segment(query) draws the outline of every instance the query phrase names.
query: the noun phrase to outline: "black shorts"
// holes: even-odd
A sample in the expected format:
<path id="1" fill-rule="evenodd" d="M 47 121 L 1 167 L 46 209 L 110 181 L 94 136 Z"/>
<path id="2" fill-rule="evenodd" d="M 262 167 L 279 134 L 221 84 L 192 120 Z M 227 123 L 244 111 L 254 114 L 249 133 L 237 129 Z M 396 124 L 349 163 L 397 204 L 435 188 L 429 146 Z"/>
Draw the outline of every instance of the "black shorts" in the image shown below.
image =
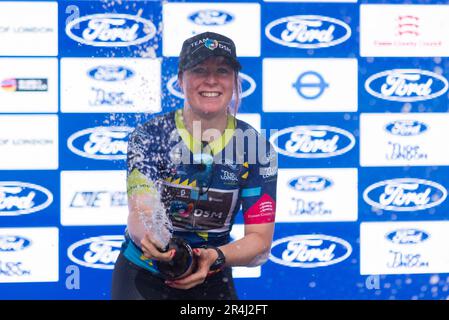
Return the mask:
<path id="1" fill-rule="evenodd" d="M 238 300 L 233 280 L 231 268 L 226 268 L 222 271 L 207 278 L 204 283 L 187 290 L 171 288 L 164 283 L 164 280 L 154 275 L 150 272 L 130 262 L 121 252 L 116 262 L 112 277 L 112 281 L 111 296 L 112 300 Z"/>

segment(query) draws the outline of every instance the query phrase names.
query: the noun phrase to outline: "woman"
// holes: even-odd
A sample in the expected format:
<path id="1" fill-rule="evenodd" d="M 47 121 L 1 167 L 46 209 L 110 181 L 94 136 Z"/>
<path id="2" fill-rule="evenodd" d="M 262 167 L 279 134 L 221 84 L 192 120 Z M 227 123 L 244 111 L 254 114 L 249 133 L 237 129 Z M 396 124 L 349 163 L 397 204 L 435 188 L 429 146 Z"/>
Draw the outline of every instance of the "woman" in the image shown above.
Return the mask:
<path id="1" fill-rule="evenodd" d="M 184 41 L 180 56 L 178 72 L 178 82 L 185 96 L 183 108 L 155 117 L 135 130 L 129 139 L 128 154 L 128 188 L 129 216 L 125 242 L 113 272 L 112 299 L 237 299 L 232 278 L 231 266 L 255 266 L 263 264 L 267 259 L 270 251 L 274 230 L 277 171 L 277 156 L 271 144 L 246 123 L 234 118 L 241 96 L 238 75 L 241 66 L 236 55 L 236 49 L 232 40 L 220 34 L 207 32 L 192 37 Z M 164 224 L 169 225 L 176 237 L 184 239 L 193 249 L 196 265 L 192 273 L 176 280 L 165 280 L 154 268 L 156 261 L 171 261 L 176 250 L 163 251 L 163 242 L 171 236 Z M 245 236 L 241 239 L 230 243 L 229 233 L 241 206 L 245 223 Z M 160 221 L 149 226 L 145 224 L 162 209 L 169 217 L 169 221 Z"/>

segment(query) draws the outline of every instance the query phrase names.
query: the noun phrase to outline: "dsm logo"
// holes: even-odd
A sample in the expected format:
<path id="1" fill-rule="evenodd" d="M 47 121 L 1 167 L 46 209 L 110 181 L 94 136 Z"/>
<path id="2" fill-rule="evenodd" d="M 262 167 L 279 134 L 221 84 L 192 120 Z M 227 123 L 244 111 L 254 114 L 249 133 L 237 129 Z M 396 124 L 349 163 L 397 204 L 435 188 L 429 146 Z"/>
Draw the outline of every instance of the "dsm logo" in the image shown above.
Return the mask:
<path id="1" fill-rule="evenodd" d="M 430 100 L 438 97 L 447 92 L 449 87 L 447 79 L 436 73 L 424 70 L 416 69 L 395 69 L 381 72 L 373 75 L 368 78 L 365 83 L 365 90 L 374 97 L 390 101 L 405 102 L 412 102 Z"/>
<path id="2" fill-rule="evenodd" d="M 428 130 L 428 126 L 424 123 L 419 121 L 413 120 L 399 120 L 388 123 L 385 127 L 385 130 L 394 135 L 403 136 L 415 136 L 423 133 Z"/>
<path id="3" fill-rule="evenodd" d="M 50 191 L 43 187 L 38 185 L 23 182 L 13 181 L 0 181 L 0 216 L 15 216 L 29 214 L 43 210 L 50 206 L 53 201 L 53 195 Z"/>
<path id="4" fill-rule="evenodd" d="M 429 234 L 421 230 L 413 229 L 399 229 L 386 234 L 386 239 L 395 244 L 417 244 L 422 242 L 428 239 L 429 238 Z"/>
<path id="5" fill-rule="evenodd" d="M 152 39 L 156 34 L 156 26 L 150 21 L 137 16 L 126 14 L 108 13 L 106 14 L 97 14 L 81 17 L 73 20 L 66 25 L 65 31 L 68 37 L 77 42 L 86 45 L 98 47 L 125 47 L 133 45 L 138 45 L 146 42 Z"/>
<path id="6" fill-rule="evenodd" d="M 82 240 L 72 244 L 68 249 L 67 254 L 70 260 L 82 266 L 98 269 L 113 269 L 119 254 L 124 237 L 120 235 L 107 235 L 105 236 L 93 237 Z"/>
<path id="7" fill-rule="evenodd" d="M 229 23 L 234 20 L 234 16 L 231 14 L 223 11 L 206 9 L 207 10 L 202 10 L 194 13 L 188 16 L 188 19 L 192 22 L 198 25 L 207 26 L 221 26 Z"/>
<path id="8" fill-rule="evenodd" d="M 338 45 L 349 39 L 351 35 L 351 28 L 344 22 L 334 18 L 324 16 L 308 15 L 299 15 L 284 17 L 273 21 L 268 24 L 265 29 L 265 35 L 272 41 L 283 46 L 304 49 L 316 49 L 329 47 Z"/>
<path id="9" fill-rule="evenodd" d="M 26 238 L 21 236 L 7 235 L 0 235 L 0 252 L 16 252 L 24 249 L 32 245 L 30 240 Z"/>
<path id="10" fill-rule="evenodd" d="M 254 79 L 252 79 L 249 75 L 239 72 L 239 76 L 241 83 L 242 89 L 242 93 L 241 98 L 244 98 L 251 95 L 255 90 L 256 88 L 256 83 Z M 179 76 L 175 75 L 168 80 L 167 85 L 167 90 L 173 95 L 181 99 L 184 99 L 184 96 L 180 88 L 177 79 L 178 81 L 178 77 Z"/>
<path id="11" fill-rule="evenodd" d="M 351 150 L 355 144 L 355 138 L 350 132 L 336 127 L 321 125 L 308 125 L 306 126 L 300 126 L 292 127 L 281 130 L 270 137 L 270 141 L 278 152 L 286 156 L 298 158 L 326 158 L 341 155 Z"/>
<path id="12" fill-rule="evenodd" d="M 447 198 L 447 190 L 440 184 L 427 180 L 412 178 L 397 178 L 378 182 L 366 188 L 363 194 L 363 198 L 365 202 L 374 207 L 381 209 L 401 212 L 406 211 L 415 211 L 427 209 L 440 205 Z"/>
<path id="13" fill-rule="evenodd" d="M 280 239 L 273 242 L 271 252 L 269 257 L 271 261 L 285 266 L 292 267 L 310 268 L 323 267 L 339 263 L 348 258 L 352 252 L 352 246 L 346 241 L 340 238 L 318 234 L 312 234 L 308 235 L 298 235 Z"/>
<path id="14" fill-rule="evenodd" d="M 308 175 L 302 176 L 296 178 L 289 181 L 288 185 L 292 188 L 297 191 L 312 192 L 322 191 L 331 187 L 334 183 L 329 179 L 324 177 L 312 175 Z"/>
<path id="15" fill-rule="evenodd" d="M 129 68 L 124 66 L 110 65 L 103 65 L 90 69 L 87 73 L 89 77 L 95 80 L 102 81 L 111 82 L 122 81 L 127 80 L 131 78 L 135 75 L 135 72 Z"/>
<path id="16" fill-rule="evenodd" d="M 71 135 L 68 140 L 67 143 L 68 148 L 74 153 L 80 156 L 92 159 L 101 160 L 122 160 L 126 159 L 128 141 L 127 140 L 129 135 L 134 129 L 130 127 L 120 126 L 115 126 L 111 127 L 98 127 L 85 129 L 77 132 Z"/>

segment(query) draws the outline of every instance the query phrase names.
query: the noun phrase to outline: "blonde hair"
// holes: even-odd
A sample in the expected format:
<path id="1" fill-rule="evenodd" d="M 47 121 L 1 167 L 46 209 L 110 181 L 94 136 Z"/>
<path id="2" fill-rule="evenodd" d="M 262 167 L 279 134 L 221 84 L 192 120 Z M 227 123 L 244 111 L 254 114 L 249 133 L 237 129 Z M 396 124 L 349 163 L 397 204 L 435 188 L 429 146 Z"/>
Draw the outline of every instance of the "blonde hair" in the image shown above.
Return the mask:
<path id="1" fill-rule="evenodd" d="M 241 79 L 239 76 L 239 71 L 237 70 L 233 70 L 235 71 L 233 95 L 231 99 L 230 104 L 228 108 L 229 113 L 233 114 L 235 118 L 241 103 L 242 91 Z"/>

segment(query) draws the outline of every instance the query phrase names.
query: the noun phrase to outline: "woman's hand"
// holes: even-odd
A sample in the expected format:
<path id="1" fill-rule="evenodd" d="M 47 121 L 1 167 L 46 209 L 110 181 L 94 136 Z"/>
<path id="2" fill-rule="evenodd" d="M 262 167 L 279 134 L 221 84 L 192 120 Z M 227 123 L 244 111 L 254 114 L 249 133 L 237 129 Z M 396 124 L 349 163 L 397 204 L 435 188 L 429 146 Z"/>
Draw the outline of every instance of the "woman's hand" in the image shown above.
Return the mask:
<path id="1" fill-rule="evenodd" d="M 158 247 L 155 242 L 152 238 L 147 232 L 143 238 L 142 237 L 141 244 L 141 248 L 143 252 L 145 257 L 150 259 L 168 262 L 169 261 L 174 257 L 175 253 L 175 249 L 168 250 L 167 252 L 163 252 L 158 249 Z"/>
<path id="2" fill-rule="evenodd" d="M 183 278 L 175 280 L 164 282 L 170 287 L 178 289 L 189 289 L 203 283 L 208 275 L 211 266 L 218 257 L 216 251 L 212 249 L 195 248 L 193 251 L 195 256 L 197 260 L 197 268 L 195 272 Z"/>

